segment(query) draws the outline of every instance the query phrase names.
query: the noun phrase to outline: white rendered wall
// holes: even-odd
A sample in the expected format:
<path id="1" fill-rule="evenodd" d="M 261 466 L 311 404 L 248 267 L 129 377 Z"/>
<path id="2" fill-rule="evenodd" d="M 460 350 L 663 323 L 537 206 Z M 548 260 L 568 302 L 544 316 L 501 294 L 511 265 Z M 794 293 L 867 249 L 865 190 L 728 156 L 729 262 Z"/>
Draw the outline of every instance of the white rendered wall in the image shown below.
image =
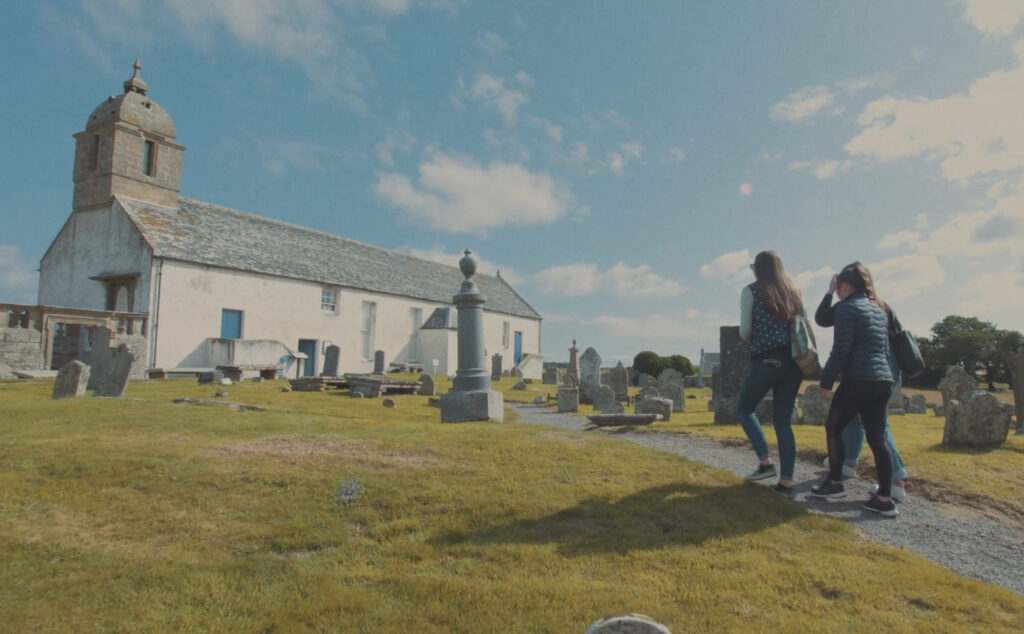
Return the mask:
<path id="1" fill-rule="evenodd" d="M 160 276 L 159 313 L 150 319 L 157 341 L 153 361 L 155 368 L 194 367 L 207 365 L 202 344 L 205 339 L 220 337 L 221 309 L 242 310 L 242 339 L 275 339 L 297 352 L 299 339 L 318 340 L 315 372 L 322 370 L 325 341 L 340 347 L 339 372 L 370 372 L 373 368 L 373 350 L 385 350 L 385 363 L 410 360 L 409 344 L 412 327 L 410 308 L 420 308 L 425 321 L 439 304 L 426 301 L 339 288 L 336 314 L 321 310 L 321 284 L 165 260 Z M 501 322 L 507 320 L 524 333 L 523 353 L 539 351 L 540 321 L 492 313 L 484 310 L 485 347 L 496 350 L 501 346 Z M 362 357 L 362 301 L 376 302 L 376 322 L 374 342 L 368 359 Z M 419 362 L 432 371 L 431 360 L 436 357 L 443 363 L 452 356 L 449 350 L 428 351 L 425 336 L 429 331 L 420 330 Z M 439 368 L 439 372 L 452 375 L 456 368 Z"/>
<path id="2" fill-rule="evenodd" d="M 151 251 L 132 222 L 114 202 L 110 207 L 73 213 L 42 260 L 40 268 L 38 303 L 42 305 L 105 310 L 107 293 L 105 284 L 89 277 L 101 275 L 139 273 L 140 277 L 135 286 L 132 306 L 133 312 L 149 313 L 149 279 Z"/>

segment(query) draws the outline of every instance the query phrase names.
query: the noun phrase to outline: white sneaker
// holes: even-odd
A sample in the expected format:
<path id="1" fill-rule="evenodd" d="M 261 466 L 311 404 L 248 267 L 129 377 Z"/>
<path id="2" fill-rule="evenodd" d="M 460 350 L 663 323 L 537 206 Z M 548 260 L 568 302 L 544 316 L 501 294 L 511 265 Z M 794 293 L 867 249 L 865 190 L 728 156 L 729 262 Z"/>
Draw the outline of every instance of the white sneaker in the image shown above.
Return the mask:
<path id="1" fill-rule="evenodd" d="M 857 476 L 856 470 L 852 467 L 844 463 L 842 467 L 842 475 L 843 479 L 856 478 Z M 829 468 L 830 461 L 827 456 L 824 460 L 824 467 Z"/>
<path id="2" fill-rule="evenodd" d="M 891 486 L 891 495 L 892 499 L 898 502 L 906 501 L 907 495 L 905 487 L 893 484 Z M 870 486 L 871 493 L 877 495 L 879 487 L 877 483 L 875 483 Z"/>

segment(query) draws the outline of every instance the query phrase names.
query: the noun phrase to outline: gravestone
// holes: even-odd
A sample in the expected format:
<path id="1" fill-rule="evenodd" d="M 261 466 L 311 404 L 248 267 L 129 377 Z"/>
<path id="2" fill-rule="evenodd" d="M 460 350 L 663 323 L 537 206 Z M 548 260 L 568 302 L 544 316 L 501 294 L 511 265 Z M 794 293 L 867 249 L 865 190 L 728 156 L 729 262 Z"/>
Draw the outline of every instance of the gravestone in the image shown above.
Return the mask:
<path id="1" fill-rule="evenodd" d="M 340 355 L 340 347 L 336 345 L 329 345 L 326 349 L 323 370 L 321 376 L 334 377 L 338 376 L 338 371 Z"/>
<path id="2" fill-rule="evenodd" d="M 514 390 L 526 390 L 527 388 L 526 384 L 522 379 L 515 384 L 513 385 L 511 389 Z"/>
<path id="3" fill-rule="evenodd" d="M 521 369 L 517 367 L 513 367 L 509 372 L 509 375 L 514 378 L 523 378 L 523 374 Z"/>
<path id="4" fill-rule="evenodd" d="M 536 405 L 544 405 L 546 401 L 544 396 L 543 395 L 539 395 L 534 398 L 533 403 Z"/>
<path id="5" fill-rule="evenodd" d="M 611 387 L 617 399 L 625 399 L 628 395 L 628 373 L 621 361 L 606 375 L 609 376 L 609 387 Z"/>
<path id="6" fill-rule="evenodd" d="M 609 372 L 605 372 L 600 374 L 600 384 L 603 385 L 610 386 L 611 376 Z"/>
<path id="7" fill-rule="evenodd" d="M 958 446 L 985 446 L 1003 444 L 1006 439 L 1011 426 L 1012 405 L 999 401 L 993 394 L 983 391 L 974 391 L 964 403 L 952 399 L 946 406 L 946 418 L 942 444 Z"/>
<path id="8" fill-rule="evenodd" d="M 419 376 L 418 380 L 420 383 L 417 393 L 418 395 L 427 396 L 436 396 L 436 388 L 434 380 L 430 374 L 423 373 Z"/>
<path id="9" fill-rule="evenodd" d="M 652 385 L 649 385 L 642 388 L 637 394 L 637 398 L 654 397 L 662 397 L 658 389 Z"/>
<path id="10" fill-rule="evenodd" d="M 53 388 L 52 399 L 81 397 L 85 393 L 91 371 L 90 366 L 78 360 L 72 360 L 59 369 Z"/>
<path id="11" fill-rule="evenodd" d="M 944 411 L 948 417 L 950 410 L 949 403 L 954 400 L 963 404 L 977 388 L 977 381 L 972 377 L 960 366 L 949 366 L 944 377 L 939 383 L 939 388 L 942 393 Z"/>
<path id="12" fill-rule="evenodd" d="M 933 410 L 936 417 L 945 417 L 945 406 L 941 403 L 937 403 L 933 406 Z"/>
<path id="13" fill-rule="evenodd" d="M 749 366 L 749 344 L 739 337 L 739 326 L 721 326 L 720 331 L 720 365 L 718 369 L 717 378 L 713 380 L 713 389 L 717 385 L 718 390 L 713 392 L 713 398 L 715 406 L 715 423 L 737 423 L 737 399 Z"/>
<path id="14" fill-rule="evenodd" d="M 105 327 L 94 326 L 92 329 L 93 337 L 92 351 L 90 358 L 90 364 L 91 370 L 87 385 L 87 389 L 95 390 L 98 383 L 107 371 L 112 353 L 110 346 L 113 335 L 113 331 Z"/>
<path id="15" fill-rule="evenodd" d="M 922 394 L 916 394 L 911 397 L 907 411 L 910 414 L 927 414 L 927 400 Z"/>
<path id="16" fill-rule="evenodd" d="M 670 420 L 671 414 L 673 411 L 673 403 L 671 399 L 656 397 L 655 395 L 642 398 L 637 398 L 634 405 L 634 412 L 637 414 L 658 414 L 662 416 L 662 420 L 666 421 Z"/>
<path id="17" fill-rule="evenodd" d="M 1012 374 L 1012 382 L 1015 405 L 1017 430 L 1024 433 L 1024 347 L 1022 349 L 1014 353 L 1007 354 L 1005 360 Z"/>
<path id="18" fill-rule="evenodd" d="M 657 388 L 661 397 L 668 398 L 673 401 L 673 412 L 685 412 L 684 376 L 679 372 L 671 368 L 667 368 L 660 373 L 657 379 Z"/>
<path id="19" fill-rule="evenodd" d="M 632 613 L 603 618 L 595 622 L 586 630 L 584 634 L 673 634 L 668 627 L 643 614 Z"/>
<path id="20" fill-rule="evenodd" d="M 609 385 L 601 385 L 595 394 L 594 399 L 593 406 L 595 410 L 603 414 L 620 414 L 625 413 L 623 404 L 615 399 L 615 394 Z"/>
<path id="21" fill-rule="evenodd" d="M 561 376 L 559 371 L 554 368 L 550 368 L 552 369 L 545 370 L 542 376 L 542 384 L 556 385 L 561 383 Z"/>
<path id="22" fill-rule="evenodd" d="M 798 402 L 802 411 L 802 423 L 812 425 L 824 425 L 826 421 L 831 402 L 831 398 L 822 398 L 819 385 L 813 384 L 806 388 L 804 394 L 798 397 Z"/>
<path id="23" fill-rule="evenodd" d="M 656 383 L 656 379 L 651 375 L 646 373 L 640 372 L 637 377 L 637 385 L 642 388 L 652 385 Z"/>
<path id="24" fill-rule="evenodd" d="M 104 376 L 100 377 L 94 389 L 93 397 L 123 397 L 130 375 L 133 361 L 135 357 L 133 352 L 125 344 L 121 344 L 113 352 L 105 367 Z"/>
<path id="25" fill-rule="evenodd" d="M 889 415 L 906 415 L 908 403 L 906 397 L 902 394 L 901 383 L 893 384 L 887 407 L 887 411 Z"/>
<path id="26" fill-rule="evenodd" d="M 376 350 L 374 356 L 374 361 L 373 374 L 385 374 L 385 352 L 382 350 Z"/>
<path id="27" fill-rule="evenodd" d="M 597 391 L 600 386 L 600 377 L 601 357 L 594 348 L 588 347 L 580 358 L 579 376 L 580 398 L 580 403 L 592 403 Z"/>
<path id="28" fill-rule="evenodd" d="M 577 412 L 579 409 L 579 389 L 572 387 L 564 386 L 558 388 L 557 395 L 557 404 L 558 412 Z"/>
<path id="29" fill-rule="evenodd" d="M 573 377 L 574 381 L 573 385 L 579 385 L 579 381 L 580 377 L 579 373 L 578 356 L 579 351 L 576 345 L 576 340 L 573 338 L 573 344 L 569 351 L 569 360 L 566 374 Z"/>
<path id="30" fill-rule="evenodd" d="M 501 354 L 495 353 L 491 358 L 491 381 L 499 381 L 502 376 L 502 362 L 503 358 Z"/>
<path id="31" fill-rule="evenodd" d="M 491 381 L 486 366 L 482 307 L 486 301 L 472 278 L 477 269 L 477 261 L 467 248 L 459 263 L 460 269 L 465 278 L 457 294 L 451 299 L 457 310 L 457 325 L 458 367 L 451 391 L 441 396 L 441 422 L 454 422 L 488 420 L 503 422 L 503 397 L 501 393 L 490 389 Z"/>

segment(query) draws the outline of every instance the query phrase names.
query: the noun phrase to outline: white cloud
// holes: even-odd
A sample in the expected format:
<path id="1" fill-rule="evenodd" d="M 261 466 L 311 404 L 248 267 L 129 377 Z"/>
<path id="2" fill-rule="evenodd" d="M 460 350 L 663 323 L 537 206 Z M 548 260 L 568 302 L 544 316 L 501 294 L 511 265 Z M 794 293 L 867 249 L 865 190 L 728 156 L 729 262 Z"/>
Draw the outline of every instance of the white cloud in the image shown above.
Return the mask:
<path id="1" fill-rule="evenodd" d="M 441 245 L 436 243 L 429 249 L 422 249 L 406 246 L 400 247 L 399 250 L 413 256 L 451 266 L 456 267 L 464 254 L 464 250 L 449 252 Z M 477 261 L 477 271 L 482 274 L 489 275 L 495 275 L 500 272 L 501 277 L 514 287 L 524 282 L 525 277 L 512 267 L 501 266 L 494 262 L 483 257 L 474 250 L 473 254 Z M 472 250 L 472 246 L 468 247 Z"/>
<path id="2" fill-rule="evenodd" d="M 489 31 L 485 31 L 478 36 L 477 43 L 481 50 L 491 55 L 495 55 L 502 52 L 508 48 L 507 42 L 495 33 Z"/>
<path id="3" fill-rule="evenodd" d="M 894 74 L 888 72 L 884 72 L 875 75 L 859 77 L 849 80 L 843 80 L 835 82 L 835 86 L 848 94 L 857 94 L 871 88 L 879 87 L 890 86 L 894 83 L 896 78 Z"/>
<path id="4" fill-rule="evenodd" d="M 38 275 L 35 263 L 30 263 L 23 258 L 19 252 L 19 247 L 11 245 L 0 245 L 0 295 L 8 301 L 19 303 L 34 303 L 38 284 Z"/>
<path id="5" fill-rule="evenodd" d="M 586 143 L 582 142 L 575 142 L 573 146 L 569 159 L 569 162 L 576 165 L 585 165 L 589 160 L 589 149 Z"/>
<path id="6" fill-rule="evenodd" d="M 878 243 L 877 248 L 881 249 L 892 248 L 897 248 L 905 246 L 910 247 L 911 249 L 915 248 L 920 241 L 920 234 L 916 231 L 905 231 L 907 230 L 885 235 Z"/>
<path id="7" fill-rule="evenodd" d="M 716 341 L 719 327 L 723 324 L 738 322 L 738 314 L 732 317 L 717 313 L 705 313 L 690 308 L 681 316 L 670 316 L 654 313 L 640 317 L 626 317 L 607 315 L 592 317 L 576 317 L 576 323 L 598 326 L 606 335 L 614 337 L 641 339 L 645 341 L 681 342 L 699 342 L 707 339 L 709 331 L 715 333 Z M 695 362 L 699 359 L 690 359 Z"/>
<path id="8" fill-rule="evenodd" d="M 572 195 L 565 191 L 548 174 L 532 172 L 517 164 L 494 161 L 484 167 L 469 159 L 452 157 L 436 153 L 419 166 L 419 184 L 414 184 L 403 174 L 389 173 L 381 175 L 374 187 L 375 193 L 384 201 L 400 209 L 412 220 L 425 223 L 435 229 L 452 232 L 473 232 L 506 225 L 526 225 L 550 223 L 562 217 L 572 202 Z"/>
<path id="9" fill-rule="evenodd" d="M 556 296 L 581 296 L 599 293 L 608 293 L 624 299 L 643 299 L 673 297 L 687 290 L 677 282 L 659 276 L 652 272 L 650 265 L 632 267 L 621 261 L 605 271 L 601 272 L 596 264 L 582 263 L 550 267 L 534 275 L 534 282 L 543 293 Z"/>
<path id="10" fill-rule="evenodd" d="M 535 81 L 529 74 L 524 71 L 520 70 L 514 76 L 517 82 L 524 87 L 530 87 L 534 85 Z"/>
<path id="11" fill-rule="evenodd" d="M 957 308 L 961 314 L 976 315 L 989 315 L 1000 312 L 1009 312 L 1018 315 L 1024 310 L 1024 268 L 1019 263 L 1005 270 L 983 274 L 973 278 L 958 294 L 961 299 Z"/>
<path id="12" fill-rule="evenodd" d="M 822 160 L 800 161 L 790 162 L 787 166 L 787 171 L 797 171 L 810 173 L 820 180 L 824 180 L 832 177 L 839 172 L 848 169 L 850 165 L 849 161 L 840 162 L 829 159 Z"/>
<path id="13" fill-rule="evenodd" d="M 963 19 L 973 25 L 987 37 L 1006 37 L 1012 33 L 1024 15 L 1024 4 L 1018 0 L 959 0 L 964 6 Z"/>
<path id="14" fill-rule="evenodd" d="M 834 268 L 826 266 L 816 270 L 810 271 L 804 271 L 791 276 L 794 282 L 803 294 L 805 301 L 808 297 L 813 298 L 824 294 L 828 287 L 828 281 L 833 274 L 837 272 Z M 807 307 L 808 311 L 813 310 L 813 306 Z M 823 279 L 824 284 L 820 283 Z"/>
<path id="15" fill-rule="evenodd" d="M 545 119 L 538 117 L 531 117 L 530 120 L 531 124 L 538 127 L 543 130 L 546 135 L 553 141 L 559 144 L 562 140 L 563 131 L 561 127 L 556 125 Z"/>
<path id="16" fill-rule="evenodd" d="M 641 144 L 634 142 L 627 142 L 620 145 L 620 148 L 610 151 L 608 155 L 607 168 L 613 173 L 617 175 L 622 175 L 628 163 L 635 159 L 639 159 L 642 155 L 643 150 Z"/>
<path id="17" fill-rule="evenodd" d="M 820 85 L 816 86 L 809 86 L 791 94 L 784 100 L 772 106 L 769 113 L 772 118 L 783 121 L 802 121 L 820 114 L 829 116 L 839 114 L 841 110 L 836 103 L 836 94 L 829 86 Z"/>
<path id="18" fill-rule="evenodd" d="M 927 289 L 943 284 L 945 280 L 945 272 L 938 258 L 932 255 L 918 254 L 910 254 L 889 259 L 868 265 L 874 281 L 876 290 L 881 298 L 886 301 L 900 301 L 919 295 Z"/>
<path id="19" fill-rule="evenodd" d="M 678 163 L 684 161 L 687 155 L 685 149 L 680 147 L 673 147 L 670 148 L 662 154 L 661 159 L 662 164 Z"/>
<path id="20" fill-rule="evenodd" d="M 457 103 L 460 98 L 464 98 L 491 106 L 498 110 L 506 124 L 510 126 L 516 124 L 518 109 L 529 99 L 523 92 L 505 87 L 505 80 L 486 73 L 478 73 L 474 80 L 472 85 L 467 88 L 464 79 L 460 76 L 457 80 L 457 87 L 453 97 Z"/>
<path id="21" fill-rule="evenodd" d="M 726 253 L 701 266 L 699 270 L 700 275 L 706 278 L 736 282 L 748 279 L 753 280 L 753 274 L 749 267 L 753 260 L 749 250 L 744 249 L 738 251 Z"/>
<path id="22" fill-rule="evenodd" d="M 278 176 L 283 176 L 289 168 L 304 172 L 324 172 L 337 163 L 343 156 L 341 152 L 333 148 L 309 142 L 270 142 L 257 140 L 256 144 L 265 168 L 272 173 Z"/>
<path id="23" fill-rule="evenodd" d="M 385 139 L 374 146 L 374 154 L 380 162 L 389 167 L 393 166 L 394 162 L 394 152 L 408 153 L 412 150 L 416 142 L 416 138 L 404 130 L 393 129 L 388 131 Z"/>
<path id="24" fill-rule="evenodd" d="M 945 179 L 963 182 L 980 175 L 1018 170 L 1024 166 L 1024 117 L 1020 117 L 1018 105 L 1024 93 L 1024 67 L 1020 62 L 1024 57 L 1024 40 L 1015 46 L 1019 64 L 1009 70 L 1000 70 L 974 82 L 967 92 L 933 100 L 887 97 L 870 102 L 859 115 L 858 122 L 862 129 L 844 148 L 849 154 L 868 156 L 882 161 L 921 155 L 927 160 L 938 161 Z"/>
<path id="25" fill-rule="evenodd" d="M 1002 187 L 1003 197 L 994 201 L 989 209 L 967 211 L 953 216 L 913 245 L 919 253 L 937 255 L 965 255 L 973 257 L 1002 252 L 1016 252 L 1024 239 L 1024 176 L 1016 184 Z"/>

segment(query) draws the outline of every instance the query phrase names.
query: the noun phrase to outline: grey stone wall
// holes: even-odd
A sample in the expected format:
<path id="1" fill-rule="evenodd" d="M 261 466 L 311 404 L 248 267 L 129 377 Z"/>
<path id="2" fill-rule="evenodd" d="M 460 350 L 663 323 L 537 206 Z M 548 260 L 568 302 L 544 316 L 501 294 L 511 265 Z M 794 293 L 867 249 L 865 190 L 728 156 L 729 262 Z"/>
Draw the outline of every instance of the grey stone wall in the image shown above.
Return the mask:
<path id="1" fill-rule="evenodd" d="M 0 327 L 0 375 L 5 377 L 12 376 L 14 371 L 41 370 L 44 364 L 42 338 L 41 332 L 33 328 L 16 328 Z"/>

